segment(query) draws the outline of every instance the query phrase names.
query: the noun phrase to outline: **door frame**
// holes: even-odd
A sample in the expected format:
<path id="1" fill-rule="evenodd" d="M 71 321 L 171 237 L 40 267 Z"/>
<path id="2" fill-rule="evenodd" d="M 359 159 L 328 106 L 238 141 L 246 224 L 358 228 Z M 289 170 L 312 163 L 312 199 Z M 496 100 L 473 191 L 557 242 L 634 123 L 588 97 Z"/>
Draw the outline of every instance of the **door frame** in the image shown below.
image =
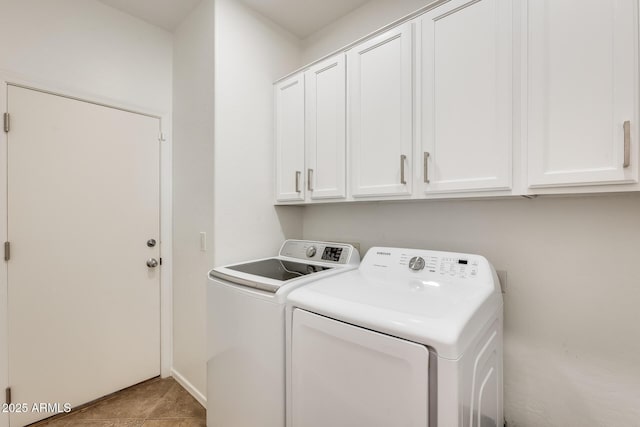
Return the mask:
<path id="1" fill-rule="evenodd" d="M 172 307 L 173 303 L 172 270 L 172 131 L 171 113 L 161 112 L 86 93 L 49 83 L 39 82 L 2 71 L 0 75 L 0 117 L 7 111 L 7 92 L 9 84 L 54 95 L 152 117 L 159 119 L 160 127 L 159 134 L 165 138 L 160 144 L 160 174 L 159 178 L 160 192 L 160 255 L 162 259 L 162 267 L 160 271 L 160 377 L 167 377 L 171 375 L 172 366 L 173 344 L 172 336 L 173 324 Z M 8 270 L 6 262 L 0 260 L 0 393 L 9 387 L 8 338 Z M 0 128 L 0 242 L 7 241 L 8 232 L 7 227 L 7 172 L 8 168 L 7 149 L 7 134 Z M 0 427 L 9 427 L 9 414 L 0 412 Z M 4 399 L 0 397 L 0 403 L 4 403 Z"/>

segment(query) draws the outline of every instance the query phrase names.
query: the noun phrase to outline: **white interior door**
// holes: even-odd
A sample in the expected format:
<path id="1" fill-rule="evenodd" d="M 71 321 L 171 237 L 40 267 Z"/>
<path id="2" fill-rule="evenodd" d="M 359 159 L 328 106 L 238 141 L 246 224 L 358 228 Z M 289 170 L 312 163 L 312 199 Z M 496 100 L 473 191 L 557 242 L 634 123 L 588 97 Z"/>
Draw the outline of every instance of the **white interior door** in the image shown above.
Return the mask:
<path id="1" fill-rule="evenodd" d="M 292 427 L 352 427 L 356 426 L 379 427 L 401 426 L 406 427 L 424 427 L 428 425 L 429 352 L 424 346 L 340 322 L 296 308 L 293 314 L 291 345 L 291 401 Z"/>
<path id="2" fill-rule="evenodd" d="M 11 115 L 11 129 L 8 135 L 8 236 L 11 243 L 11 255 L 8 265 L 9 379 L 14 403 L 70 402 L 74 407 L 160 374 L 160 270 L 146 266 L 146 261 L 152 258 L 159 260 L 159 244 L 148 248 L 148 239 L 159 240 L 159 119 L 14 86 L 8 86 L 8 109 Z M 18 427 L 53 414 L 48 413 L 11 414 L 11 427 Z"/>

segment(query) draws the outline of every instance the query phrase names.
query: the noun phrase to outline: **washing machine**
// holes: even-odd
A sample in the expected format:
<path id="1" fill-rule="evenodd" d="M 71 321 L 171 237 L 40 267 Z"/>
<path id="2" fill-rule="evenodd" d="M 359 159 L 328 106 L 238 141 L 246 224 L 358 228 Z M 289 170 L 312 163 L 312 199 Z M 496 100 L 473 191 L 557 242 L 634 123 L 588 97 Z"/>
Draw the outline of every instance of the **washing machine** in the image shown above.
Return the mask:
<path id="1" fill-rule="evenodd" d="M 374 247 L 369 250 L 357 270 L 317 281 L 290 293 L 287 298 L 286 321 L 287 359 L 287 427 L 400 427 L 422 427 L 503 426 L 502 294 L 495 270 L 483 256 L 467 254 L 381 247 Z"/>
<path id="2" fill-rule="evenodd" d="M 207 287 L 207 427 L 285 427 L 285 300 L 289 292 L 317 280 L 334 276 L 357 268 L 360 258 L 358 251 L 352 246 L 347 244 L 311 241 L 286 240 L 276 256 L 215 268 L 210 271 Z"/>

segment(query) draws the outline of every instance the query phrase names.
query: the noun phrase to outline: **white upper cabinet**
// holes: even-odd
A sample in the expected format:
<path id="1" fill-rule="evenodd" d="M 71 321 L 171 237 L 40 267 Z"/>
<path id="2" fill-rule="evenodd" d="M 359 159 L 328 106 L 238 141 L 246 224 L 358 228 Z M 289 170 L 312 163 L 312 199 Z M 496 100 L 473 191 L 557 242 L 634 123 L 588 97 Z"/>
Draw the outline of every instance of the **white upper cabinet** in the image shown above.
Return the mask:
<path id="1" fill-rule="evenodd" d="M 428 12 L 421 18 L 420 51 L 421 96 L 419 101 L 421 110 L 421 152 L 417 154 L 416 165 L 420 167 L 416 175 L 424 192 L 451 192 L 485 190 L 505 190 L 511 188 L 512 162 L 512 0 L 453 0 Z"/>
<path id="2" fill-rule="evenodd" d="M 413 33 L 414 23 L 409 22 L 354 47 L 347 52 L 349 121 L 348 130 L 350 150 L 350 179 L 353 197 L 410 195 L 412 186 L 413 100 Z"/>
<path id="3" fill-rule="evenodd" d="M 346 81 L 345 54 L 341 54 L 314 65 L 306 73 L 305 79 L 306 87 L 305 95 L 306 99 L 306 139 L 307 191 L 310 199 L 344 198 L 346 194 Z"/>
<path id="4" fill-rule="evenodd" d="M 523 134 L 527 143 L 529 187 L 536 187 L 637 182 L 638 170 L 638 65 L 637 0 L 530 0 L 524 4 L 527 30 L 523 32 L 525 100 L 523 104 Z"/>
<path id="5" fill-rule="evenodd" d="M 276 83 L 276 160 L 277 202 L 314 203 L 335 200 L 379 200 L 590 192 L 611 191 L 640 191 L 640 85 L 639 0 L 450 0 L 425 8 L 400 23 L 344 48 L 339 54 L 314 63 L 297 74 Z"/>
<path id="6" fill-rule="evenodd" d="M 304 74 L 298 74 L 275 85 L 276 117 L 275 135 L 276 143 L 276 197 L 278 201 L 303 201 L 305 196 L 304 189 L 304 163 L 305 113 Z"/>

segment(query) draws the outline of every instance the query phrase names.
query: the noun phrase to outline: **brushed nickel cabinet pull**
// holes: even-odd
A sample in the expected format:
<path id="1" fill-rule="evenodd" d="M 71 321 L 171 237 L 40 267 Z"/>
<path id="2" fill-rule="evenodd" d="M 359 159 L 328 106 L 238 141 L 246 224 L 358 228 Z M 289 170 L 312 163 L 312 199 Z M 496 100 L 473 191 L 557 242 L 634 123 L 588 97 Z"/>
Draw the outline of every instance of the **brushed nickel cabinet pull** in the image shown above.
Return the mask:
<path id="1" fill-rule="evenodd" d="M 295 189 L 296 192 L 299 193 L 301 192 L 300 187 L 300 181 L 301 173 L 300 171 L 296 171 Z"/>
<path id="2" fill-rule="evenodd" d="M 428 160 L 430 156 L 430 153 L 428 152 L 424 152 L 424 183 L 430 183 L 430 181 L 428 177 Z"/>
<path id="3" fill-rule="evenodd" d="M 402 155 L 400 156 L 401 176 L 401 183 L 402 185 L 406 185 L 405 174 L 405 169 L 406 155 Z"/>
<path id="4" fill-rule="evenodd" d="M 309 168 L 308 170 L 307 179 L 307 187 L 309 191 L 313 191 L 312 182 L 313 169 Z"/>
<path id="5" fill-rule="evenodd" d="M 623 125 L 624 133 L 624 154 L 623 167 L 626 168 L 630 166 L 630 148 L 631 138 L 630 125 L 630 121 L 625 121 Z"/>

